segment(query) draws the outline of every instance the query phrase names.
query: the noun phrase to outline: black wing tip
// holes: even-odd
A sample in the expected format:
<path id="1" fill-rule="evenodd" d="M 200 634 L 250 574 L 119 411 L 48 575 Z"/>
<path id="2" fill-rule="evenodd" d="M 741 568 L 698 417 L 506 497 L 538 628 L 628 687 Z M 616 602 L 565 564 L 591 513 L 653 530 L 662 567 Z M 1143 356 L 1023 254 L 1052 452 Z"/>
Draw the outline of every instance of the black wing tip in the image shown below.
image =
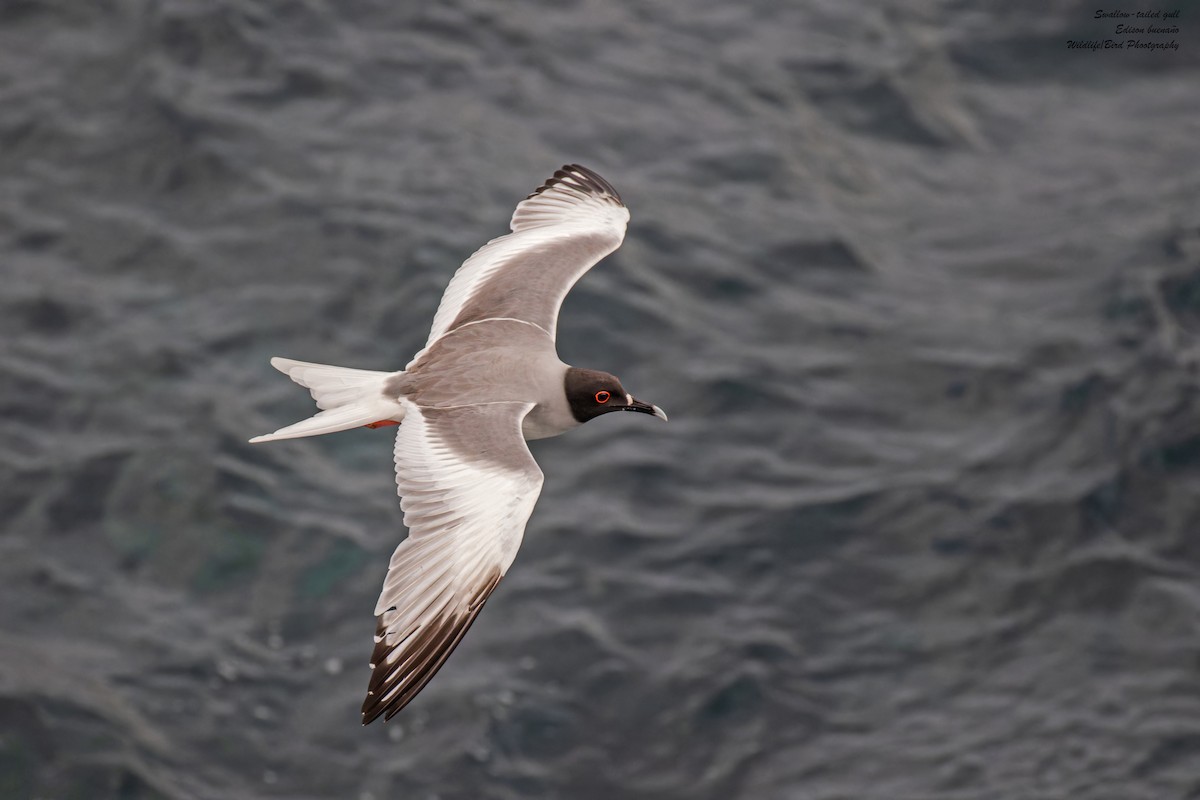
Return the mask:
<path id="1" fill-rule="evenodd" d="M 361 710 L 364 727 L 381 715 L 388 721 L 412 701 L 436 674 L 470 627 L 478 613 L 477 609 L 472 613 L 444 617 L 430 628 L 415 658 L 416 663 L 403 673 L 390 675 L 378 669 L 373 671 L 370 687 Z M 378 667 L 383 665 L 383 659 L 375 659 Z"/>
<path id="2" fill-rule="evenodd" d="M 498 567 L 488 577 L 461 613 L 444 615 L 425 631 L 416 631 L 399 644 L 387 645 L 386 637 L 377 643 L 372 659 L 373 667 L 367 695 L 361 709 L 362 725 L 366 726 L 382 715 L 387 722 L 412 701 L 436 674 L 470 628 L 492 592 L 503 576 Z M 385 665 L 387 656 L 393 649 L 411 643 L 420 654 L 409 664 L 409 670 L 392 676 L 376 669 Z M 378 629 L 382 633 L 387 633 L 380 617 Z M 404 686 L 397 692 L 391 691 L 399 685 Z"/>
<path id="3" fill-rule="evenodd" d="M 564 165 L 531 194 L 526 199 L 534 197 L 558 185 L 568 183 L 572 188 L 579 189 L 598 196 L 608 196 L 614 199 L 618 204 L 623 204 L 620 195 L 612 184 L 593 170 L 579 164 L 572 163 Z"/>

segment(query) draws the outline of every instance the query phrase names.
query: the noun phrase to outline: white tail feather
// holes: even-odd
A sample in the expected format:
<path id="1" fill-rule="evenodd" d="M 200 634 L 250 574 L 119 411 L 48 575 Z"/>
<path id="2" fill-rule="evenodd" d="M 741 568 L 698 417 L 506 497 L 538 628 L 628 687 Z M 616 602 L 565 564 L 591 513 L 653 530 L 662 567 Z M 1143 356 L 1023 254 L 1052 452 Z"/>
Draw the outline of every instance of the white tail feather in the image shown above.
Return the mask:
<path id="1" fill-rule="evenodd" d="M 295 382 L 309 389 L 321 412 L 310 418 L 280 429 L 273 433 L 249 439 L 250 443 L 256 443 L 304 437 L 346 430 L 384 420 L 399 421 L 403 419 L 403 408 L 396 400 L 386 397 L 383 391 L 385 382 L 393 373 L 346 368 L 275 357 L 271 359 L 272 366 L 289 376 Z"/>
<path id="2" fill-rule="evenodd" d="M 339 407 L 362 396 L 365 387 L 382 387 L 383 381 L 393 373 L 347 368 L 275 357 L 270 360 L 271 365 L 288 376 L 295 382 L 309 389 L 319 408 L 326 410 Z"/>

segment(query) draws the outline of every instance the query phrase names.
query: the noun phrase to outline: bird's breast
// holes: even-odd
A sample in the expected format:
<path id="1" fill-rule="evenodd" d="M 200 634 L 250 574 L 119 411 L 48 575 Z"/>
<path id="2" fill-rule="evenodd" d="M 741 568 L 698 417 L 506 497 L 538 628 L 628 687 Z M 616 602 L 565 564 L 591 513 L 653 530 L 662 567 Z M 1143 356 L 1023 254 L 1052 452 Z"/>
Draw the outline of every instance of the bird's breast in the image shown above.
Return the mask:
<path id="1" fill-rule="evenodd" d="M 571 413 L 564 394 L 564 399 L 560 406 L 552 402 L 536 405 L 523 420 L 522 429 L 523 435 L 526 440 L 548 438 L 562 434 L 580 424 Z"/>

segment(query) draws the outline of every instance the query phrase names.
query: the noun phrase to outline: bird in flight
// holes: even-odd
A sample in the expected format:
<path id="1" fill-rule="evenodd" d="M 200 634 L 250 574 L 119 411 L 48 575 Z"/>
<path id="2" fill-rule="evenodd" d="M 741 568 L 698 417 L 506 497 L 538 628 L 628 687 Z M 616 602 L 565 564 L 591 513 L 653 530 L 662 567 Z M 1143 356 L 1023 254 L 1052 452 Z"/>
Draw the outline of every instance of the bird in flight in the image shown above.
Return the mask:
<path id="1" fill-rule="evenodd" d="M 368 692 L 361 711 L 364 726 L 381 715 L 389 720 L 415 697 L 449 657 L 513 562 L 544 478 L 525 441 L 557 435 L 610 412 L 633 411 L 668 419 L 659 407 L 635 399 L 611 373 L 568 366 L 559 359 L 555 342 L 556 322 L 563 299 L 579 278 L 622 243 L 630 214 L 611 184 L 589 168 L 567 164 L 518 205 L 510 221 L 511 233 L 490 241 L 464 262 L 451 280 L 436 311 L 428 341 L 401 372 L 384 372 L 330 366 L 275 357 L 270 364 L 310 391 L 320 411 L 313 417 L 249 441 L 255 443 L 311 436 L 355 428 L 399 425 L 394 448 L 396 478 L 408 537 L 396 548 L 376 607 L 377 625 Z"/>

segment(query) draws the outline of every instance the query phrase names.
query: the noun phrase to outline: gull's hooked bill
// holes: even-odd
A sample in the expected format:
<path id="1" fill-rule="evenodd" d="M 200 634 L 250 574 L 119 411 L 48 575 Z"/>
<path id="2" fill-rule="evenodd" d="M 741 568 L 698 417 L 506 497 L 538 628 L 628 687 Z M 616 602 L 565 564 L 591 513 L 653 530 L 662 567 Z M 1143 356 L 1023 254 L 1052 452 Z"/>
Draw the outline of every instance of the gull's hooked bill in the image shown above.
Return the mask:
<path id="1" fill-rule="evenodd" d="M 310 391 L 321 411 L 311 418 L 250 440 L 254 443 L 311 436 L 359 427 L 399 426 L 395 442 L 396 478 L 409 537 L 396 548 L 376 607 L 377 629 L 367 696 L 362 707 L 363 724 L 395 715 L 428 683 L 460 641 L 514 560 L 544 478 L 525 441 L 554 436 L 615 410 L 642 413 L 668 420 L 661 407 L 635 399 L 613 374 L 571 367 L 559 360 L 554 340 L 561 301 L 577 280 L 622 243 L 630 215 L 613 186 L 595 172 L 578 165 L 566 165 L 517 206 L 510 223 L 511 232 L 484 245 L 459 268 L 444 293 L 427 342 L 402 371 L 388 372 L 343 368 L 273 357 L 271 364 Z"/>

